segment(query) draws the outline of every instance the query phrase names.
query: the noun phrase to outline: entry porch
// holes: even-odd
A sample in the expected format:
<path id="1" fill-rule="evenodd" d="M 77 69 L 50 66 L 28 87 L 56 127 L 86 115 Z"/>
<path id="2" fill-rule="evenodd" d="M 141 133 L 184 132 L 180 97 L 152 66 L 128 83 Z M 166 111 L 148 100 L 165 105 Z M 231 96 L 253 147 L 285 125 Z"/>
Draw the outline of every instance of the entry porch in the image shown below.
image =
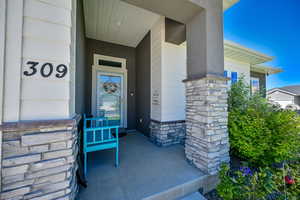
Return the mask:
<path id="1" fill-rule="evenodd" d="M 152 144 L 146 136 L 138 132 L 133 132 L 124 137 L 120 138 L 120 166 L 117 168 L 114 167 L 114 151 L 110 150 L 102 151 L 89 154 L 87 180 L 88 178 L 88 187 L 79 191 L 78 200 L 96 200 L 100 199 L 111 200 L 138 200 L 145 199 L 149 200 L 160 199 L 168 200 L 181 198 L 192 193 L 200 191 L 205 192 L 214 187 L 216 176 L 209 176 L 187 162 L 184 153 L 184 146 L 179 144 L 163 148 L 158 147 Z"/>

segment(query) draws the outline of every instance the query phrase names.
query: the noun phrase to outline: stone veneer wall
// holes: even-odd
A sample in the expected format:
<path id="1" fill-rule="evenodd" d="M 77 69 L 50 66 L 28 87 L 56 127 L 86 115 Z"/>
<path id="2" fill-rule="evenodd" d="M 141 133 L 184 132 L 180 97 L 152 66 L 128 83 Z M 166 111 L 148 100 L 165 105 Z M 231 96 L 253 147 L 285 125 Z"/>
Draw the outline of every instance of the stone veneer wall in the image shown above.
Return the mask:
<path id="1" fill-rule="evenodd" d="M 184 144 L 185 137 L 186 131 L 185 121 L 178 121 L 164 122 L 160 122 L 152 120 L 150 126 L 150 141 L 159 146 L 167 146 L 175 144 Z"/>
<path id="2" fill-rule="evenodd" d="M 187 159 L 198 168 L 207 173 L 212 174 L 216 174 L 221 163 L 224 162 L 229 162 L 229 144 L 227 124 L 228 120 L 227 105 L 227 100 L 228 96 L 227 91 L 227 79 L 219 77 L 208 77 L 196 80 L 185 81 L 186 89 L 186 134 L 185 151 Z"/>
<path id="3" fill-rule="evenodd" d="M 77 166 L 76 158 L 78 150 L 77 146 L 77 124 L 81 118 L 77 117 L 72 120 L 37 121 L 31 122 L 9 123 L 3 124 L 1 128 L 3 132 L 2 155 L 2 177 L 1 200 L 16 199 L 48 200 L 49 199 L 75 199 L 77 188 L 76 172 Z"/>

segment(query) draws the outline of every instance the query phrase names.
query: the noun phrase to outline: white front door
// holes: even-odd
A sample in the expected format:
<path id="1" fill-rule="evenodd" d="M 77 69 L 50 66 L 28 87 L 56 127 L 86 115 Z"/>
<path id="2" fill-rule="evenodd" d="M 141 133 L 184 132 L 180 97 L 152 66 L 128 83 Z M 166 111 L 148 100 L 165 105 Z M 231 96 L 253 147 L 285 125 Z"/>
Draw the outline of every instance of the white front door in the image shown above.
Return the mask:
<path id="1" fill-rule="evenodd" d="M 98 71 L 97 75 L 96 90 L 96 115 L 99 117 L 104 116 L 109 119 L 111 125 L 119 125 L 124 128 L 124 116 L 125 115 L 124 108 L 125 107 L 124 102 L 124 79 L 123 74 L 108 72 L 104 72 Z"/>

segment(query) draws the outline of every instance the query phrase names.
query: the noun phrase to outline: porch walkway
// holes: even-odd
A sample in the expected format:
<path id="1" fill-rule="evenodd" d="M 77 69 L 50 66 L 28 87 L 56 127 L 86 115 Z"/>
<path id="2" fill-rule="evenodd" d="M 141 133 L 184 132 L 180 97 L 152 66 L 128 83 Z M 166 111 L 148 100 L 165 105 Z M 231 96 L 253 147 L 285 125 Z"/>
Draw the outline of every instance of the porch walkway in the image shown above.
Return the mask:
<path id="1" fill-rule="evenodd" d="M 204 185 L 206 175 L 187 163 L 184 153 L 184 149 L 182 145 L 177 145 L 169 147 L 158 147 L 149 142 L 147 137 L 139 133 L 129 133 L 127 136 L 120 139 L 120 164 L 119 168 L 114 168 L 114 157 L 113 150 L 100 151 L 89 154 L 88 163 L 88 185 L 87 189 L 81 188 L 78 199 L 83 200 L 124 200 L 159 199 L 174 199 L 179 196 L 181 197 L 194 192 L 198 190 L 203 183 Z"/>

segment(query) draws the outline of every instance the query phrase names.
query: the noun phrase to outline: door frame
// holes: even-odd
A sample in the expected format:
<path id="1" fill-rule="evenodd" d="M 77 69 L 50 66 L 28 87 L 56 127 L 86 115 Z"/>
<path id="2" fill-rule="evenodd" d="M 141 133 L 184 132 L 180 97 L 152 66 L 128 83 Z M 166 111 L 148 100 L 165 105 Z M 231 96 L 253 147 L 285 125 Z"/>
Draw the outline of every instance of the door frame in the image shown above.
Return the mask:
<path id="1" fill-rule="evenodd" d="M 127 74 L 126 63 L 126 59 L 122 58 L 107 56 L 102 55 L 98 54 L 94 54 L 93 56 L 94 58 L 94 62 L 92 66 L 92 93 L 91 106 L 92 106 L 91 110 L 93 115 L 96 115 L 97 93 L 97 77 L 98 73 L 102 73 L 113 74 L 118 75 L 118 74 L 123 76 L 123 84 L 122 82 L 123 88 L 123 93 L 121 109 L 121 115 L 123 123 L 120 127 L 127 128 Z M 108 61 L 120 62 L 121 64 L 121 68 L 99 65 L 99 59 L 105 60 Z"/>

